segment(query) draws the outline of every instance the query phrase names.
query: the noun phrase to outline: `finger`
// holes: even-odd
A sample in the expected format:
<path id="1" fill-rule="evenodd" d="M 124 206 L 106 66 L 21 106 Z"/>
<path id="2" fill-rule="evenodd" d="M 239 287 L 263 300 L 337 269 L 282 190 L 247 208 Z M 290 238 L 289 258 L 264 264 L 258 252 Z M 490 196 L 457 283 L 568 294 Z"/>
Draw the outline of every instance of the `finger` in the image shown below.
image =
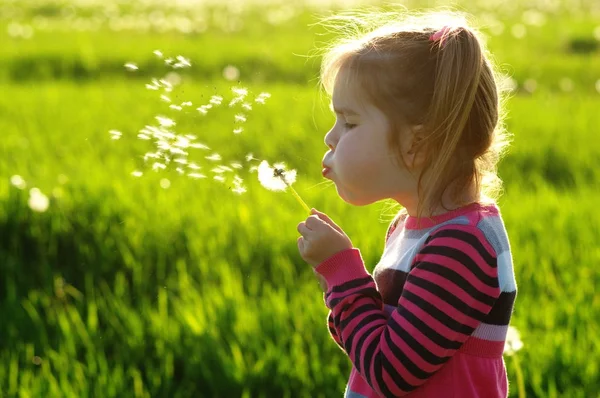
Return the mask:
<path id="1" fill-rule="evenodd" d="M 325 222 L 322 220 L 316 215 L 311 215 L 306 219 L 305 223 L 307 227 L 311 230 L 315 230 Z"/>
<path id="2" fill-rule="evenodd" d="M 310 228 L 308 228 L 305 222 L 300 222 L 297 227 L 297 231 L 304 237 L 306 237 L 311 232 Z"/>
<path id="3" fill-rule="evenodd" d="M 343 234 L 343 230 L 328 216 L 326 214 L 319 211 L 313 208 L 311 212 L 316 215 L 322 220 L 331 226 L 339 232 Z"/>
<path id="4" fill-rule="evenodd" d="M 302 236 L 300 236 L 299 238 L 298 236 L 297 242 L 298 248 L 300 253 L 302 254 L 304 251 L 304 240 Z"/>

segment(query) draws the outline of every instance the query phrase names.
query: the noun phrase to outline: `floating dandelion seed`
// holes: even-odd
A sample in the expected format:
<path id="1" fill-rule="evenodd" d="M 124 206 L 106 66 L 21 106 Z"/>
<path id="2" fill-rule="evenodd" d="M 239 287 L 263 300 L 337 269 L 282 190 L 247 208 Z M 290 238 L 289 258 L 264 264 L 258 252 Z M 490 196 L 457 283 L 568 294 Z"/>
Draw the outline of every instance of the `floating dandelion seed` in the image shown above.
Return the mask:
<path id="1" fill-rule="evenodd" d="M 225 172 L 225 170 L 223 169 L 219 166 L 220 167 L 216 167 L 211 170 L 212 172 L 217 174 L 221 174 Z"/>
<path id="2" fill-rule="evenodd" d="M 135 71 L 139 69 L 139 68 L 135 63 L 129 62 L 124 65 L 125 68 L 130 71 Z"/>
<path id="3" fill-rule="evenodd" d="M 145 140 L 149 140 L 152 138 L 146 134 L 142 133 L 141 133 L 136 136 L 140 139 Z"/>
<path id="4" fill-rule="evenodd" d="M 172 57 L 168 57 L 170 58 L 167 58 L 164 60 L 165 64 L 170 65 L 174 62 L 174 59 Z"/>
<path id="5" fill-rule="evenodd" d="M 166 95 L 163 94 L 160 96 L 161 100 L 162 100 L 166 102 L 171 102 L 171 99 Z"/>
<path id="6" fill-rule="evenodd" d="M 189 140 L 193 140 L 197 139 L 197 136 L 191 134 L 187 134 L 183 136 Z"/>
<path id="7" fill-rule="evenodd" d="M 218 175 L 216 176 L 214 176 L 213 179 L 221 182 L 225 182 L 225 177 Z"/>
<path id="8" fill-rule="evenodd" d="M 246 122 L 247 119 L 245 115 L 243 114 L 237 114 L 234 116 L 235 122 L 241 123 Z"/>
<path id="9" fill-rule="evenodd" d="M 239 186 L 232 189 L 232 193 L 233 192 L 239 195 L 240 195 L 248 191 L 247 190 L 245 187 Z"/>
<path id="10" fill-rule="evenodd" d="M 188 166 L 188 168 L 195 170 L 197 170 L 201 169 L 201 166 L 198 166 L 198 165 L 194 163 L 190 163 Z"/>
<path id="11" fill-rule="evenodd" d="M 208 150 L 210 149 L 207 145 L 200 143 L 191 143 L 190 146 L 192 148 Z"/>
<path id="12" fill-rule="evenodd" d="M 184 101 L 186 102 L 182 102 L 181 105 L 182 107 L 191 106 L 192 106 L 192 102 L 190 101 Z"/>
<path id="13" fill-rule="evenodd" d="M 208 160 L 213 161 L 219 161 L 221 160 L 221 156 L 219 154 L 215 153 L 211 155 L 204 157 Z"/>
<path id="14" fill-rule="evenodd" d="M 196 173 L 190 173 L 189 172 L 188 177 L 196 179 L 200 179 L 207 178 L 204 174 Z"/>
<path id="15" fill-rule="evenodd" d="M 284 191 L 288 188 L 297 200 L 309 214 L 311 211 L 308 206 L 291 186 L 296 181 L 296 170 L 286 170 L 285 164 L 281 163 L 275 164 L 273 168 L 269 166 L 268 162 L 265 160 L 260 163 L 258 167 L 258 178 L 261 185 L 270 190 L 277 191 Z"/>
<path id="16" fill-rule="evenodd" d="M 140 171 L 136 170 L 137 171 L 134 171 L 130 174 L 134 177 L 140 177 L 144 174 Z"/>
<path id="17" fill-rule="evenodd" d="M 246 110 L 251 111 L 252 109 L 252 105 L 250 103 L 244 102 L 246 103 L 243 103 L 241 107 Z"/>
<path id="18" fill-rule="evenodd" d="M 155 117 L 161 126 L 166 127 L 172 127 L 176 125 L 175 121 L 169 118 L 162 116 L 157 116 Z"/>
<path id="19" fill-rule="evenodd" d="M 163 58 L 163 54 L 162 51 L 158 50 L 154 50 L 153 53 L 154 54 L 159 58 Z"/>
<path id="20" fill-rule="evenodd" d="M 243 128 L 241 127 L 237 127 L 239 128 L 235 128 L 233 131 L 234 134 L 239 134 L 243 132 Z"/>
<path id="21" fill-rule="evenodd" d="M 179 111 L 182 110 L 182 107 L 177 105 L 171 104 L 169 107 L 172 109 Z"/>
<path id="22" fill-rule="evenodd" d="M 271 94 L 270 94 L 266 92 L 262 92 L 256 97 L 255 102 L 263 104 L 265 104 L 266 100 L 267 99 L 271 97 Z"/>
<path id="23" fill-rule="evenodd" d="M 178 62 L 173 65 L 173 68 L 177 69 L 180 68 L 184 68 L 191 67 L 191 63 L 189 59 L 181 55 L 178 55 L 176 58 Z"/>
<path id="24" fill-rule="evenodd" d="M 252 160 L 259 160 L 255 158 L 254 157 L 252 153 L 248 153 L 250 154 L 247 154 L 245 158 L 248 162 Z"/>
<path id="25" fill-rule="evenodd" d="M 123 133 L 117 130 L 109 130 L 109 134 L 111 135 L 111 139 L 113 140 L 117 140 L 121 138 L 122 134 Z"/>
<path id="26" fill-rule="evenodd" d="M 243 168 L 243 165 L 241 163 L 237 162 L 232 162 L 231 161 L 230 166 L 235 169 L 239 169 Z"/>
<path id="27" fill-rule="evenodd" d="M 237 96 L 244 97 L 248 95 L 248 90 L 247 88 L 239 87 L 233 87 L 232 90 Z"/>
<path id="28" fill-rule="evenodd" d="M 250 167 L 249 170 L 250 173 L 257 172 L 258 170 L 258 166 L 254 165 Z"/>
<path id="29" fill-rule="evenodd" d="M 152 169 L 156 171 L 157 170 L 162 169 L 162 170 L 166 169 L 166 165 L 162 163 L 156 162 L 152 164 Z"/>
<path id="30" fill-rule="evenodd" d="M 176 170 L 176 172 L 180 173 L 178 174 L 183 174 L 185 173 L 184 169 L 180 168 L 182 167 L 177 167 Z"/>
<path id="31" fill-rule="evenodd" d="M 217 95 L 213 95 L 215 96 L 212 96 L 209 102 L 210 104 L 215 105 L 221 105 L 222 101 L 223 101 L 223 97 Z"/>

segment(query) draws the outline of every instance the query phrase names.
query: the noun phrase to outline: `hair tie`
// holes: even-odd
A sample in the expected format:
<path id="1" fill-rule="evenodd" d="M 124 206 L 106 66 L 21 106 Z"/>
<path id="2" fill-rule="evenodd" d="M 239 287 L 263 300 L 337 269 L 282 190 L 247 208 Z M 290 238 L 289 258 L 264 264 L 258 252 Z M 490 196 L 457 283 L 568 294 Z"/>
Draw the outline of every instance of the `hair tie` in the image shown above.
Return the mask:
<path id="1" fill-rule="evenodd" d="M 438 41 L 440 42 L 440 46 L 441 48 L 445 44 L 445 40 L 448 35 L 452 29 L 453 28 L 449 26 L 445 26 L 433 34 L 429 36 L 429 41 L 437 42 Z"/>

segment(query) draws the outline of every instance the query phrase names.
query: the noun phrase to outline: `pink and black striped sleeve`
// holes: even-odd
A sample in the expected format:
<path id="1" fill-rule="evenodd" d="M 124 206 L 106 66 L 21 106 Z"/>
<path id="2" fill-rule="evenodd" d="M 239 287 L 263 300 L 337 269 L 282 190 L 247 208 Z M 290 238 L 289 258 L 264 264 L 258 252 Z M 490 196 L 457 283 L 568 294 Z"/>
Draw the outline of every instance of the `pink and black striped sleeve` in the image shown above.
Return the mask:
<path id="1" fill-rule="evenodd" d="M 326 303 L 331 310 L 333 327 L 342 347 L 349 357 L 357 370 L 376 392 L 385 397 L 406 395 L 424 383 L 447 362 L 464 343 L 481 321 L 490 311 L 500 294 L 498 282 L 497 261 L 495 252 L 480 230 L 473 226 L 460 226 L 454 225 L 440 228 L 428 238 L 416 257 L 407 278 L 396 309 L 388 319 L 384 311 L 381 297 L 372 278 L 367 272 L 357 249 L 349 249 L 334 256 L 316 268 L 326 278 L 329 288 L 326 297 Z"/>
<path id="2" fill-rule="evenodd" d="M 333 339 L 342 350 L 344 350 L 344 347 L 339 336 L 338 336 L 333 316 L 333 312 L 330 310 L 328 314 L 328 327 L 330 334 Z M 385 240 L 386 245 L 390 236 L 393 232 L 397 226 L 398 218 L 396 218 L 390 225 L 386 231 Z M 327 298 L 329 293 L 325 293 L 325 300 L 327 304 Z"/>

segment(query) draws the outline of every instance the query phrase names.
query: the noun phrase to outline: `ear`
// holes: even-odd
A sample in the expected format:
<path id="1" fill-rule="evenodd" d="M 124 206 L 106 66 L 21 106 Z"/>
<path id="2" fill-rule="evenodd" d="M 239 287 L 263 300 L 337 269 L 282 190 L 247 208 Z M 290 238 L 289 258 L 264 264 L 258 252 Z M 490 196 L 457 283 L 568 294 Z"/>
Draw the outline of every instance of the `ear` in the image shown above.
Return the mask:
<path id="1" fill-rule="evenodd" d="M 423 144 L 425 136 L 425 132 L 422 125 L 418 125 L 411 128 L 408 132 L 405 147 L 404 157 L 407 165 L 412 169 L 418 169 L 422 167 L 425 157 L 425 149 Z"/>

